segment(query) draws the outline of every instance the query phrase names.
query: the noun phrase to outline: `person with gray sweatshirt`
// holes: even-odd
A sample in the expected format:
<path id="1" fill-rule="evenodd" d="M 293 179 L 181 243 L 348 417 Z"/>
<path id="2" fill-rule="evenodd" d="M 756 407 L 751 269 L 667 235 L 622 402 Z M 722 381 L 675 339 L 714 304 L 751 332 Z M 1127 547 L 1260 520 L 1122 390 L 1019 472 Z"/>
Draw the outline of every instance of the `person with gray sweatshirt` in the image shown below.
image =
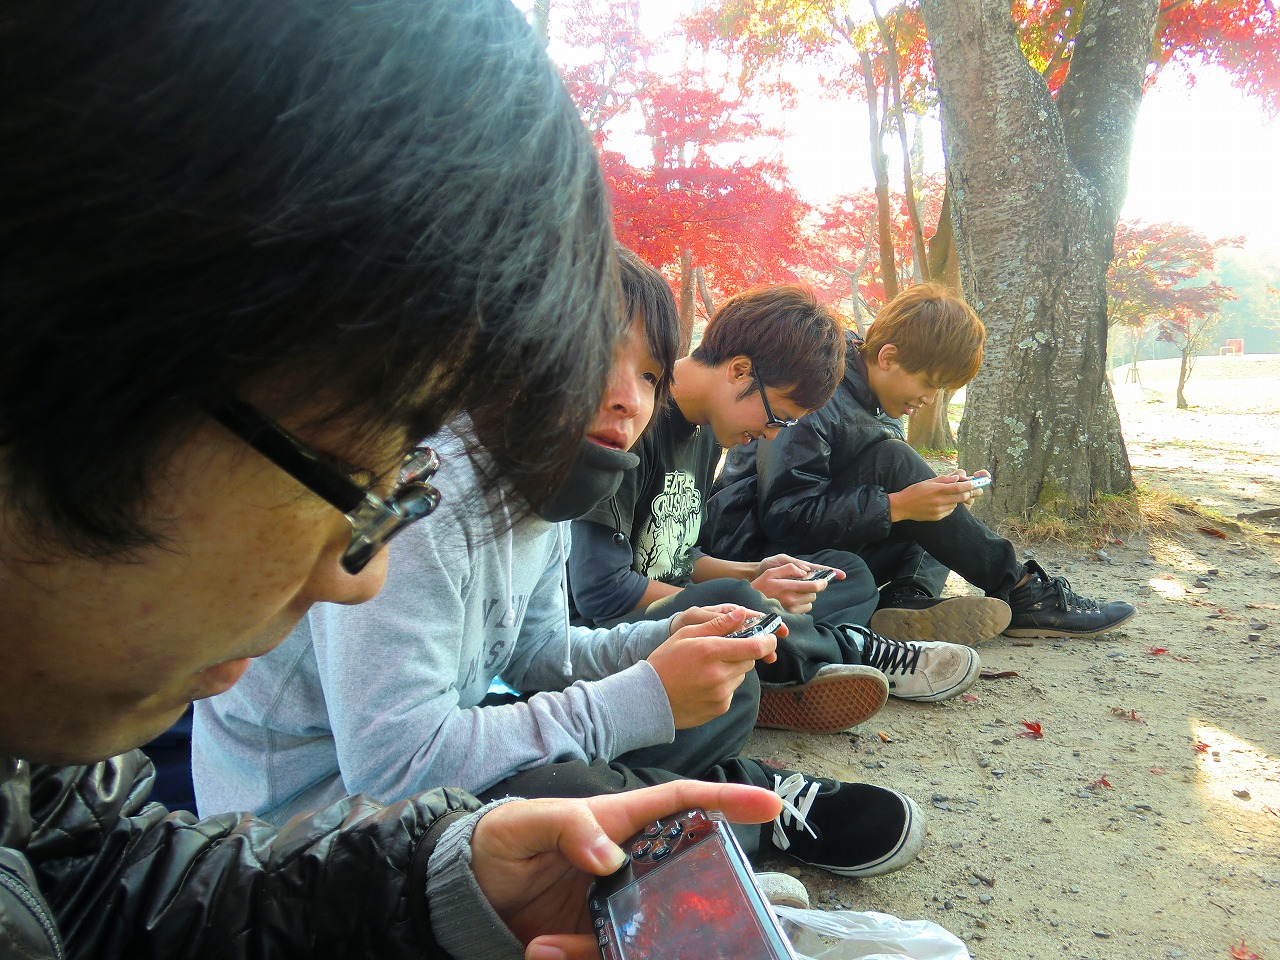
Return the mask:
<path id="1" fill-rule="evenodd" d="M 774 634 L 728 637 L 753 612 L 734 605 L 689 608 L 668 619 L 600 628 L 570 626 L 566 582 L 570 521 L 613 493 L 634 456 L 629 452 L 670 382 L 676 345 L 662 336 L 656 313 L 674 321 L 674 303 L 661 275 L 625 254 L 622 272 L 635 323 L 617 354 L 606 394 L 562 493 L 534 515 L 521 515 L 501 492 L 485 495 L 488 459 L 465 419 L 429 440 L 443 462 L 436 477 L 443 498 L 431 524 L 408 528 L 390 548 L 387 584 L 379 597 L 360 607 L 317 605 L 281 646 L 253 663 L 235 689 L 196 705 L 192 771 L 201 814 L 244 808 L 277 823 L 355 792 L 389 800 L 440 785 L 458 786 L 482 798 L 593 796 L 682 779 L 754 784 L 775 790 L 792 804 L 768 831 L 754 825 L 738 832 L 749 857 L 764 846 L 852 877 L 889 872 L 914 859 L 923 841 L 923 819 L 912 801 L 893 790 L 792 774 L 739 755 L 754 727 L 759 701 L 755 661 L 775 658 Z M 652 300 L 635 301 L 637 274 L 659 292 Z M 519 693 L 490 694 L 495 676 Z"/>

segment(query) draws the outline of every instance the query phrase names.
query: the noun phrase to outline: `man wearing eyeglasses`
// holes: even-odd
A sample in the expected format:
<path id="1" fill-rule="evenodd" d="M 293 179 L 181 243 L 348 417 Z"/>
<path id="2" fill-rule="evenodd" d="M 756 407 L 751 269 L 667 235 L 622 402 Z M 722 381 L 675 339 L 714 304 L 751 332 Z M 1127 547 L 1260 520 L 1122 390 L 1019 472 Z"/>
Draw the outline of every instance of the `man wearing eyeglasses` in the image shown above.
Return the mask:
<path id="1" fill-rule="evenodd" d="M 831 398 L 844 370 L 846 334 L 837 319 L 803 286 L 781 285 L 748 291 L 731 298 L 715 313 L 697 349 L 677 362 L 670 402 L 637 450 L 640 460 L 613 498 L 573 525 L 574 547 L 569 559 L 571 590 L 580 617 L 600 624 L 666 615 L 692 604 L 738 603 L 757 610 L 770 600 L 792 617 L 776 663 L 756 667 L 763 683 L 787 686 L 787 691 L 762 694 L 761 721 L 773 726 L 775 705 L 801 728 L 831 727 L 817 703 L 870 703 L 865 688 L 875 682 L 899 698 L 932 701 L 959 695 L 976 681 L 980 667 L 974 651 L 949 643 L 907 647 L 842 627 L 863 625 L 876 608 L 876 586 L 865 564 L 853 553 L 832 550 L 797 557 L 781 553 L 756 562 L 722 560 L 697 549 L 705 506 L 722 450 L 776 437 Z M 793 715 L 797 684 L 804 684 L 815 702 L 815 714 Z M 851 710 L 838 719 L 849 727 L 870 714 Z M 839 570 L 832 580 L 808 579 L 816 570 Z"/>
<path id="2" fill-rule="evenodd" d="M 589 882 L 626 861 L 617 843 L 654 818 L 693 806 L 722 807 L 730 818 L 760 823 L 778 816 L 779 798 L 755 787 L 684 782 L 616 797 L 484 807 L 458 790 L 439 790 L 384 807 L 358 796 L 276 828 L 235 814 L 200 821 L 149 802 L 153 768 L 134 747 L 168 727 L 190 701 L 226 691 L 316 603 L 359 604 L 382 587 L 388 539 L 434 509 L 433 455 L 412 445 L 462 409 L 488 437 L 495 474 L 533 510 L 558 488 L 598 402 L 621 329 L 605 188 L 589 138 L 533 30 L 507 1 L 350 3 L 345 0 L 225 0 L 219 3 L 71 0 L 65 4 L 5 3 L 0 24 L 0 648 L 0 956 L 29 958 L 469 957 L 517 955 L 531 941 L 576 960 L 598 954 L 584 910 Z"/>

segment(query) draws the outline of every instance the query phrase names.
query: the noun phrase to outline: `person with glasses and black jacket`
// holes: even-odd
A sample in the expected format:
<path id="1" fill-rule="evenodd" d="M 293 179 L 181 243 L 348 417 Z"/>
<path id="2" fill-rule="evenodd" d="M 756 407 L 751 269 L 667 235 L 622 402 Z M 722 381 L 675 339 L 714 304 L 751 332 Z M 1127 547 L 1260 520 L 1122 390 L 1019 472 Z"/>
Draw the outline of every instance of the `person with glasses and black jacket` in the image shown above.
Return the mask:
<path id="1" fill-rule="evenodd" d="M 652 819 L 690 806 L 722 807 L 729 816 L 760 823 L 778 815 L 778 797 L 744 786 L 680 783 L 615 797 L 562 802 L 517 801 L 485 808 L 464 793 L 445 789 L 387 806 L 356 796 L 278 828 L 238 814 L 202 820 L 148 802 L 153 768 L 136 747 L 169 726 L 190 701 L 227 690 L 317 602 L 361 603 L 382 585 L 388 539 L 435 507 L 432 455 L 413 446 L 463 409 L 489 440 L 494 478 L 518 493 L 516 512 L 536 510 L 559 486 L 591 418 L 622 328 L 605 189 L 589 139 L 534 33 L 506 0 L 453 3 L 228 0 L 217 4 L 122 2 L 7 3 L 0 17 L 0 325 L 0 908 L 0 957 L 517 957 L 525 946 L 578 960 L 597 951 L 583 907 L 590 880 L 624 862 L 616 843 Z"/>

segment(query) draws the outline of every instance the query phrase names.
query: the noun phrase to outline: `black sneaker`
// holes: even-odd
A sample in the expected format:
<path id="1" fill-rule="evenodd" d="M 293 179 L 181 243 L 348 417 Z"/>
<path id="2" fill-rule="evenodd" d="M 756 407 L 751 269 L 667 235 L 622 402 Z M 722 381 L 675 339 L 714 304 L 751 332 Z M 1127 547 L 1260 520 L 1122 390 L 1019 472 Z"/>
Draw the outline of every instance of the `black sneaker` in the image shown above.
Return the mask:
<path id="1" fill-rule="evenodd" d="M 784 808 L 770 829 L 766 824 L 762 848 L 773 847 L 808 864 L 842 876 L 857 877 L 880 875 L 898 870 L 916 858 L 925 840 L 925 817 L 911 799 L 894 790 L 862 783 L 845 783 L 760 765 L 773 780 L 773 791 L 784 799 Z"/>
<path id="2" fill-rule="evenodd" d="M 1000 635 L 1010 623 L 1011 613 L 1009 606 L 998 598 L 972 596 L 945 598 L 932 597 L 921 590 L 908 595 L 898 592 L 885 600 L 869 621 L 868 626 L 875 633 L 901 641 L 943 641 L 972 646 Z"/>
<path id="3" fill-rule="evenodd" d="M 1013 637 L 1090 637 L 1112 630 L 1131 619 L 1136 613 L 1136 607 L 1124 601 L 1100 602 L 1074 594 L 1065 577 L 1051 577 L 1034 561 L 1027 561 L 1026 568 L 1031 575 L 1027 582 L 1011 590 L 1009 602 L 1012 613 L 1010 624 L 1003 634 Z"/>
<path id="4" fill-rule="evenodd" d="M 924 702 L 935 702 L 958 696 L 972 687 L 980 677 L 981 663 L 977 652 L 968 646 L 943 642 L 906 642 L 885 638 L 865 627 L 844 624 L 840 629 L 860 635 L 862 641 L 860 645 L 863 665 L 874 668 L 884 673 L 889 687 L 889 696 L 900 699 Z"/>

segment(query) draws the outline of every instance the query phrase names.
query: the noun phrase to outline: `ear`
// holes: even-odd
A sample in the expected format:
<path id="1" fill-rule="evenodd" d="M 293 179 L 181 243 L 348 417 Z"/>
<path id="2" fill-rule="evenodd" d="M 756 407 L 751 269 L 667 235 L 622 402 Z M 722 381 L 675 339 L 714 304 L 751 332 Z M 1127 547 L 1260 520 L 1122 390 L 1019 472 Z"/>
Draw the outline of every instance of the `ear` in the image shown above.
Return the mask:
<path id="1" fill-rule="evenodd" d="M 876 364 L 882 370 L 887 372 L 894 363 L 896 363 L 897 351 L 896 345 L 892 344 L 885 344 L 878 352 L 876 358 Z"/>
<path id="2" fill-rule="evenodd" d="M 746 356 L 736 356 L 726 363 L 726 374 L 727 378 L 730 382 L 741 380 L 750 376 L 753 366 L 751 359 Z"/>

